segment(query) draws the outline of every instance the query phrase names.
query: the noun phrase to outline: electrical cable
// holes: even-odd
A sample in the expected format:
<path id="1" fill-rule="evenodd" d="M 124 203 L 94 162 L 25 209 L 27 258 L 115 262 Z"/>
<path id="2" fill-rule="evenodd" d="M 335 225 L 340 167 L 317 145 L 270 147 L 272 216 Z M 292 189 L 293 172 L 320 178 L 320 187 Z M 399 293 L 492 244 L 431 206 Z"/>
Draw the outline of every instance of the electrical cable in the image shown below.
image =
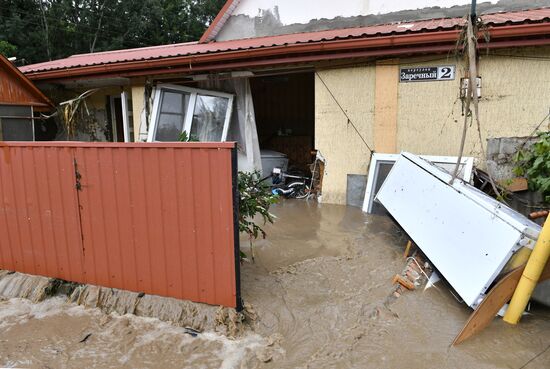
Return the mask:
<path id="1" fill-rule="evenodd" d="M 321 77 L 317 71 L 315 71 L 315 75 L 317 76 L 324 86 L 329 93 L 330 95 L 341 111 L 347 119 L 348 123 L 351 124 L 355 131 L 369 151 L 371 155 L 374 154 L 374 150 L 369 146 L 365 139 L 361 134 L 347 113 L 336 98 L 330 89 L 325 82 Z"/>
<path id="2" fill-rule="evenodd" d="M 534 137 L 534 136 L 539 129 L 546 120 L 546 119 L 550 117 L 550 111 L 549 113 L 545 115 L 545 116 L 541 121 L 535 128 L 527 138 L 523 141 L 521 145 L 518 146 L 518 151 L 522 149 L 524 149 L 523 148 L 530 138 Z"/>

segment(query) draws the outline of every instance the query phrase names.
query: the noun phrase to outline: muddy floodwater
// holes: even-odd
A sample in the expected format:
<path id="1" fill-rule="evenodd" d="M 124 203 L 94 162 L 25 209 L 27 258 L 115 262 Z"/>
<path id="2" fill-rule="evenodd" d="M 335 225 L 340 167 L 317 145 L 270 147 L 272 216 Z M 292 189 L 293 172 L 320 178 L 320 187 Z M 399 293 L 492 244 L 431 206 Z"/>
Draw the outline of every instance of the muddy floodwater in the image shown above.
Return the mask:
<path id="1" fill-rule="evenodd" d="M 116 314 L 66 303 L 60 296 L 35 304 L 23 299 L 0 300 L 0 367 L 35 368 L 376 368 L 527 368 L 550 368 L 550 310 L 539 306 L 532 309 L 531 314 L 523 317 L 519 325 L 511 327 L 498 318 L 482 333 L 457 347 L 450 347 L 451 342 L 468 317 L 470 310 L 456 300 L 443 283 L 429 289 L 406 292 L 396 299 L 388 299 L 392 292 L 391 279 L 406 266 L 402 256 L 406 239 L 388 218 L 363 215 L 360 209 L 301 201 L 286 201 L 272 208 L 277 217 L 275 224 L 265 227 L 269 238 L 255 242 L 254 250 L 255 262 L 243 264 L 241 269 L 242 293 L 249 310 L 246 330 L 234 339 L 210 331 L 194 336 L 184 329 L 156 319 Z M 247 247 L 242 247 L 249 256 L 253 253 Z"/>

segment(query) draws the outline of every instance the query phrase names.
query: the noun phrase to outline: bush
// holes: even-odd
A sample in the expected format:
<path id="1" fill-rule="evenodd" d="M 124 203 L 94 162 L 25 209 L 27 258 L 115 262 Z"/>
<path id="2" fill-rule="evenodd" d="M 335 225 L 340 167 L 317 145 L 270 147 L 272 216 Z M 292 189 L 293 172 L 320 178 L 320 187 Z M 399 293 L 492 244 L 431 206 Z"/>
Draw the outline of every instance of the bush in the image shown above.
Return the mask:
<path id="1" fill-rule="evenodd" d="M 255 219 L 259 214 L 264 225 L 267 223 L 273 223 L 275 216 L 269 212 L 270 206 L 278 201 L 278 196 L 271 193 L 268 186 L 264 182 L 259 182 L 260 174 L 258 171 L 252 173 L 242 172 L 238 172 L 238 190 L 240 195 L 239 206 L 239 231 L 249 235 L 250 243 L 252 250 L 252 241 L 260 236 L 265 239 L 266 233 L 261 226 L 256 223 Z M 252 259 L 255 258 L 252 251 Z M 242 256 L 247 256 L 241 253 Z"/>
<path id="2" fill-rule="evenodd" d="M 538 139 L 528 150 L 519 150 L 514 159 L 516 163 L 514 170 L 515 175 L 527 178 L 530 190 L 541 192 L 546 203 L 550 203 L 550 132 L 546 132 L 538 134 Z"/>

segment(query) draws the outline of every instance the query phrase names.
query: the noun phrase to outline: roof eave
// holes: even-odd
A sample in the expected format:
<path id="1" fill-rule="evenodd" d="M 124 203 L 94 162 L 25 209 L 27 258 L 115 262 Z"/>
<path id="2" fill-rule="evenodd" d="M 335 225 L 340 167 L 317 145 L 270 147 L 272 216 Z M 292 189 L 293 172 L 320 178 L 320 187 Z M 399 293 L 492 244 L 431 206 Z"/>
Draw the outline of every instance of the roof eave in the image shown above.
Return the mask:
<path id="1" fill-rule="evenodd" d="M 349 54 L 360 51 L 366 55 L 377 56 L 435 52 L 435 45 L 441 52 L 453 49 L 460 34 L 459 28 L 453 30 L 357 38 L 301 43 L 241 50 L 219 52 L 124 62 L 26 73 L 31 80 L 57 80 L 101 77 L 110 76 L 144 76 L 154 74 L 159 70 L 168 71 L 191 72 L 199 70 L 218 69 L 215 64 L 250 66 L 257 65 L 260 60 L 262 65 L 277 64 L 281 60 L 307 60 L 311 62 L 318 60 L 326 60 L 336 53 Z M 542 38 L 550 34 L 550 23 L 541 23 L 523 24 L 494 27 L 489 30 L 490 42 L 480 42 L 481 48 L 494 48 L 503 44 L 496 41 L 506 39 L 505 47 L 524 46 L 528 45 L 528 39 L 536 39 L 531 44 L 541 45 L 550 44 L 550 38 Z"/>
<path id="2" fill-rule="evenodd" d="M 40 108 L 49 107 L 53 108 L 54 104 L 36 87 L 29 77 L 22 72 L 6 58 L 0 54 L 0 62 L 7 67 L 8 72 L 17 77 L 28 89 L 38 100 L 41 100 L 41 102 L 38 101 L 28 105 L 31 105 Z"/>

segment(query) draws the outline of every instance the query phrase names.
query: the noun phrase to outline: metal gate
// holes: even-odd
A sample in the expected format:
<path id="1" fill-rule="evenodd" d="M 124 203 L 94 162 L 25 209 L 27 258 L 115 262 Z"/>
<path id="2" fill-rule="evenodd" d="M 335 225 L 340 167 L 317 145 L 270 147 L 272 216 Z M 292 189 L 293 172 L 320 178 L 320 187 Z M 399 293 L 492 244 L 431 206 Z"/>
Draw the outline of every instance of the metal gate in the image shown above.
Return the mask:
<path id="1" fill-rule="evenodd" d="M 140 144 L 52 142 L 44 143 L 19 143 L 0 143 L 0 268 L 72 281 L 240 308 L 239 264 L 236 149 L 234 143 L 154 143 Z"/>

